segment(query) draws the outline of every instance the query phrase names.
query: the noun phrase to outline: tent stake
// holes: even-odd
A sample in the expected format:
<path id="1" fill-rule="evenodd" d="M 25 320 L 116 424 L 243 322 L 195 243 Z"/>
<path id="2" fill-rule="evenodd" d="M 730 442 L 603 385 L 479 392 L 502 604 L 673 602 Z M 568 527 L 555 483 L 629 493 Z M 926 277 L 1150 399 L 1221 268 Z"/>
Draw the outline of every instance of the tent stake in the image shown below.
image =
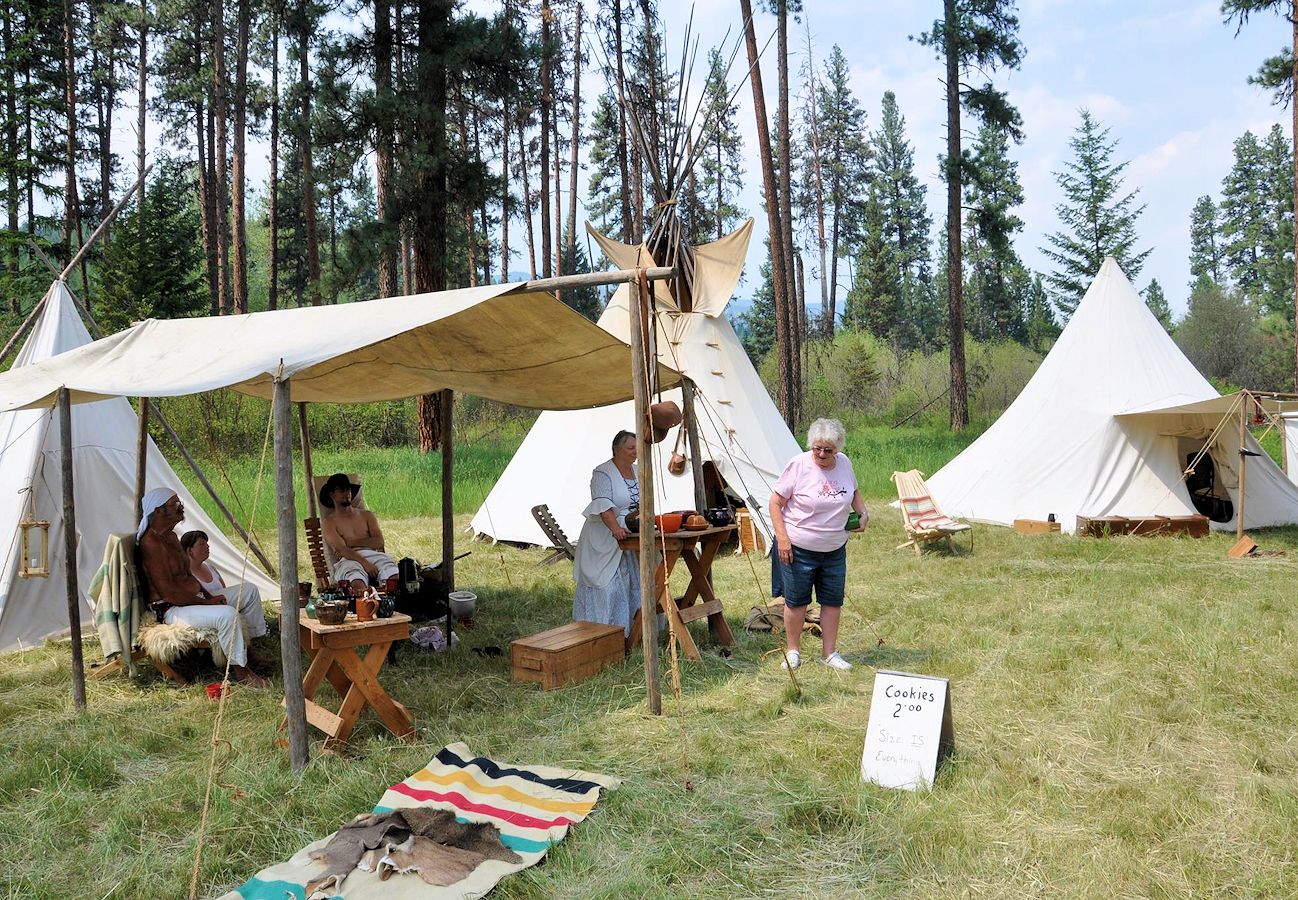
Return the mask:
<path id="1" fill-rule="evenodd" d="M 273 430 L 279 559 L 281 656 L 285 696 L 285 706 L 291 766 L 295 773 L 301 773 L 308 761 L 305 709 L 301 669 L 297 575 L 297 545 L 296 514 L 292 481 L 292 442 L 289 380 L 276 378 L 273 383 Z"/>
<path id="2" fill-rule="evenodd" d="M 636 280 L 628 281 L 630 288 L 629 302 L 632 360 L 632 381 L 635 411 L 634 424 L 639 464 L 637 468 L 640 496 L 639 543 L 642 643 L 648 703 L 651 714 L 662 715 L 662 703 L 658 672 L 656 555 L 654 542 L 655 530 L 653 480 L 651 445 L 646 438 L 648 423 L 647 347 L 650 324 L 646 292 L 642 292 Z"/>
<path id="3" fill-rule="evenodd" d="M 79 711 L 84 711 L 86 703 L 84 668 L 82 649 L 77 562 L 77 546 L 74 503 L 73 458 L 70 393 L 65 386 L 58 391 L 60 422 L 64 548 L 65 556 L 66 594 L 71 643 L 71 662 L 74 707 Z"/>

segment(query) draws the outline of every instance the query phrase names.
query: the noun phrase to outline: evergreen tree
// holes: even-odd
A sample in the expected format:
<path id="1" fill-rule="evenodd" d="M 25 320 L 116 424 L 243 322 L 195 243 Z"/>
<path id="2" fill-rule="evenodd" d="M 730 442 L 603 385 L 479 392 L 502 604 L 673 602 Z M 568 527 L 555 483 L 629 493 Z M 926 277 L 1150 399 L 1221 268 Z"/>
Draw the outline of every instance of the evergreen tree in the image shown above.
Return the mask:
<path id="1" fill-rule="evenodd" d="M 721 238 L 732 229 L 746 213 L 739 205 L 739 194 L 743 187 L 742 138 L 737 121 L 738 107 L 731 100 L 721 53 L 714 47 L 708 55 L 709 74 L 705 85 L 702 109 L 706 124 L 701 133 L 700 141 L 703 146 L 698 155 L 698 200 L 709 214 L 708 222 L 700 221 L 693 238 L 696 244 Z"/>
<path id="2" fill-rule="evenodd" d="M 1023 299 L 1024 342 L 1029 348 L 1045 354 L 1061 332 L 1041 275 L 1030 271 L 1021 265 L 1016 265 L 1011 271 L 1010 279 L 1014 287 L 1014 293 Z"/>
<path id="3" fill-rule="evenodd" d="M 1075 157 L 1055 177 L 1065 195 L 1065 200 L 1055 208 L 1064 229 L 1046 237 L 1051 246 L 1040 248 L 1058 267 L 1047 277 L 1056 305 L 1065 316 L 1071 316 L 1106 257 L 1112 256 L 1130 280 L 1136 278 L 1151 250 L 1136 251 L 1136 221 L 1144 208 L 1134 206 L 1139 189 L 1122 195 L 1123 174 L 1129 162 L 1112 162 L 1118 140 L 1109 141 L 1109 130 L 1095 121 L 1088 110 L 1082 109 L 1080 123 L 1069 143 Z"/>
<path id="4" fill-rule="evenodd" d="M 599 288 L 595 286 L 573 288 L 565 288 L 559 295 L 563 303 L 567 305 L 591 321 L 598 319 L 603 307 Z M 586 252 L 580 241 L 565 241 L 563 243 L 562 271 L 566 274 L 576 274 L 589 273 L 591 269 Z"/>
<path id="5" fill-rule="evenodd" d="M 1169 334 L 1173 332 L 1173 326 L 1171 310 L 1160 283 L 1155 279 L 1151 279 L 1143 294 L 1146 304 L 1162 326 Z"/>
<path id="6" fill-rule="evenodd" d="M 199 235 L 199 213 L 193 202 L 195 176 L 186 162 L 165 158 L 156 164 L 144 198 L 144 216 L 137 215 L 132 205 L 123 210 L 116 220 L 114 240 L 106 246 L 99 279 L 101 286 L 96 319 L 108 333 L 117 331 L 142 318 L 174 318 L 200 314 L 209 304 L 203 267 L 204 256 Z"/>
<path id="7" fill-rule="evenodd" d="M 775 345 L 776 326 L 775 317 L 776 313 L 771 268 L 768 255 L 763 261 L 760 267 L 760 284 L 748 309 L 739 317 L 743 327 L 743 343 L 745 351 L 755 366 L 762 361 Z"/>
<path id="8" fill-rule="evenodd" d="M 906 330 L 910 337 L 902 343 L 903 349 L 915 349 L 932 344 L 936 338 L 942 311 L 933 288 L 929 242 L 932 220 L 926 208 L 926 189 L 914 173 L 914 151 L 906 135 L 905 122 L 892 91 L 886 91 L 882 99 L 879 129 L 871 135 L 871 176 L 877 185 L 885 235 L 892 245 L 901 287 L 901 314 L 909 326 Z"/>
<path id="9" fill-rule="evenodd" d="M 1264 193 L 1268 243 L 1260 268 L 1262 284 L 1261 311 L 1281 316 L 1289 322 L 1294 318 L 1295 237 L 1294 220 L 1294 163 L 1291 149 L 1280 125 L 1274 123 L 1262 145 L 1262 161 L 1264 169 Z"/>
<path id="10" fill-rule="evenodd" d="M 879 185 L 873 184 L 868 188 L 861 226 L 863 237 L 856 256 L 855 282 L 847 295 L 844 311 L 844 324 L 850 328 L 867 331 L 883 340 L 900 345 L 909 337 L 910 323 L 904 318 L 902 308 L 902 283 L 893 245 L 886 232 L 882 205 L 879 199 Z"/>
<path id="11" fill-rule="evenodd" d="M 1004 130 L 990 125 L 982 125 L 974 148 L 965 193 L 965 203 L 968 208 L 967 255 L 972 293 L 967 320 L 969 331 L 980 340 L 1003 338 L 1022 340 L 1024 336 L 1022 299 L 1012 294 L 1008 270 L 1019 262 L 1011 242 L 1013 235 L 1023 228 L 1023 221 L 1011 211 L 1023 202 L 1023 190 L 1017 175 L 1017 164 L 1008 155 L 1009 140 Z"/>
<path id="12" fill-rule="evenodd" d="M 1220 383 L 1238 386 L 1249 383 L 1249 364 L 1256 346 L 1257 313 L 1238 290 L 1218 284 L 1202 275 L 1191 292 L 1186 315 L 1176 330 L 1174 337 L 1176 343 L 1203 375 Z"/>
<path id="13" fill-rule="evenodd" d="M 1206 275 L 1214 281 L 1221 282 L 1224 275 L 1222 240 L 1218 219 L 1218 208 L 1210 196 L 1204 195 L 1197 200 L 1191 214 L 1190 243 L 1190 269 L 1193 283 L 1200 277 Z"/>
<path id="14" fill-rule="evenodd" d="M 950 419 L 953 429 L 963 429 L 968 423 L 968 386 L 965 368 L 961 198 L 968 156 L 962 149 L 961 109 L 971 112 L 979 121 L 1004 127 L 1016 141 L 1021 140 L 1021 117 L 1002 92 L 995 90 L 989 81 L 977 88 L 961 80 L 975 71 L 989 71 L 999 66 L 1018 68 L 1025 51 L 1017 36 L 1018 26 L 1013 0 L 943 0 L 943 17 L 919 38 L 921 44 L 932 47 L 945 64 L 945 94 L 947 118 L 947 151 L 943 159 L 943 176 L 947 183 L 946 251 L 948 318 L 951 378 L 950 393 Z"/>
<path id="15" fill-rule="evenodd" d="M 591 121 L 587 131 L 590 141 L 588 153 L 590 172 L 587 188 L 586 215 L 606 234 L 617 236 L 623 232 L 622 211 L 622 199 L 627 187 L 621 183 L 618 154 L 619 136 L 619 114 L 616 100 L 606 92 L 597 97 Z"/>

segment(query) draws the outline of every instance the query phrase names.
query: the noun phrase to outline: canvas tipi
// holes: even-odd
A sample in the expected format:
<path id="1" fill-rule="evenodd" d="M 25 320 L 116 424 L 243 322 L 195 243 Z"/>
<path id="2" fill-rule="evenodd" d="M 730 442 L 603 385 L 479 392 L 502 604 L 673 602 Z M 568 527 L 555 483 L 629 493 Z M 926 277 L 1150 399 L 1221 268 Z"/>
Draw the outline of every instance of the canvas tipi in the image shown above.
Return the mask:
<path id="1" fill-rule="evenodd" d="M 0 548 L 0 652 L 14 651 L 68 631 L 61 477 L 61 446 L 57 414 L 53 409 L 0 412 Z M 94 608 L 85 590 L 100 565 L 109 533 L 135 531 L 135 501 L 137 418 L 129 402 L 121 397 L 78 406 L 73 429 L 73 474 L 78 545 L 76 565 L 81 595 L 82 625 L 94 625 Z M 278 585 L 250 563 L 245 566 L 243 555 L 209 519 L 150 440 L 148 447 L 147 487 L 172 487 L 185 504 L 185 520 L 179 529 L 202 529 L 211 537 L 211 561 L 229 582 L 241 580 L 256 584 L 267 599 L 278 596 Z M 48 289 L 40 317 L 14 362 L 14 369 L 91 342 L 68 287 L 60 279 Z M 49 577 L 19 577 L 20 557 L 19 522 L 26 516 L 49 521 Z"/>
<path id="2" fill-rule="evenodd" d="M 765 515 L 772 487 L 787 462 L 801 449 L 776 409 L 723 312 L 740 277 L 752 226 L 751 220 L 732 235 L 693 250 L 693 311 L 683 314 L 660 287 L 656 296 L 659 311 L 657 343 L 660 361 L 692 378 L 697 388 L 696 413 L 702 458 L 713 463 L 732 494 L 758 512 L 753 520 L 770 536 Z M 589 502 L 591 470 L 610 456 L 612 439 L 619 430 L 634 430 L 634 404 L 629 402 L 585 410 L 543 412 L 471 522 L 474 532 L 498 540 L 535 544 L 549 543 L 529 511 L 535 505 L 546 504 L 563 530 L 574 540 L 583 523 L 581 511 Z M 662 511 L 695 507 L 693 479 L 688 465 L 682 475 L 669 475 L 664 462 L 677 445 L 678 429 L 673 429 L 655 448 L 655 508 Z M 623 341 L 630 341 L 629 290 L 625 284 L 616 291 L 599 320 L 600 326 Z M 622 269 L 647 264 L 643 248 L 631 248 L 596 235 L 606 252 Z M 662 395 L 682 405 L 679 388 Z M 687 453 L 683 435 L 678 444 Z"/>
<path id="3" fill-rule="evenodd" d="M 1183 354 L 1143 302 L 1113 259 L 1108 257 L 1057 342 L 1027 385 L 1001 417 L 962 453 L 928 479 L 928 487 L 946 514 L 1007 526 L 1017 518 L 1044 519 L 1053 512 L 1066 533 L 1075 530 L 1077 516 L 1183 516 L 1210 509 L 1215 529 L 1234 529 L 1240 504 L 1239 397 L 1222 397 Z M 1250 437 L 1244 438 L 1247 464 L 1244 527 L 1253 528 L 1298 522 L 1298 489 Z M 1191 482 L 1198 496 L 1194 500 L 1182 472 L 1206 448 Z"/>

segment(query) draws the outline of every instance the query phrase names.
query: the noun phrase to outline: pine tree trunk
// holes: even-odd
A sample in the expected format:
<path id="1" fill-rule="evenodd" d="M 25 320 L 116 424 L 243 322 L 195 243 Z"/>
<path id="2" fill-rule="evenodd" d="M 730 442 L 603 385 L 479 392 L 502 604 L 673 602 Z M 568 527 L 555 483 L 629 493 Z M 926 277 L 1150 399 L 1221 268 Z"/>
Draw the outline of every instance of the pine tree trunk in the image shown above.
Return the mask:
<path id="1" fill-rule="evenodd" d="M 76 78 L 74 44 L 75 29 L 72 0 L 63 0 L 64 62 L 64 98 L 66 118 L 65 147 L 65 170 L 64 215 L 62 241 L 66 258 L 70 260 L 73 252 L 72 239 L 74 224 L 77 214 L 76 137 Z"/>
<path id="2" fill-rule="evenodd" d="M 299 82 L 301 97 L 301 105 L 299 125 L 299 140 L 301 149 L 303 196 L 303 216 L 309 285 L 309 299 L 312 305 L 321 305 L 320 283 L 321 274 L 315 181 L 313 166 L 311 115 L 311 89 L 309 67 L 309 43 L 313 21 L 309 14 L 308 0 L 301 0 L 299 11 Z"/>
<path id="3" fill-rule="evenodd" d="M 627 97 L 623 55 L 622 17 L 621 0 L 613 0 L 617 88 L 619 100 L 618 111 L 618 129 L 617 152 L 620 180 L 619 186 L 622 211 L 622 233 L 621 240 L 625 243 L 632 243 L 634 235 L 632 220 L 632 202 L 629 189 L 628 134 L 626 114 L 623 103 L 628 101 Z"/>
<path id="4" fill-rule="evenodd" d="M 251 13 L 250 0 L 237 0 L 236 63 L 236 79 L 233 116 L 234 132 L 232 162 L 232 181 L 231 214 L 232 231 L 231 246 L 233 311 L 237 314 L 248 313 L 248 273 L 246 223 L 246 155 L 247 65 Z"/>
<path id="5" fill-rule="evenodd" d="M 526 228 L 530 278 L 534 280 L 537 278 L 536 251 L 532 213 L 531 194 L 529 180 L 529 164 L 524 136 L 523 119 L 526 117 L 520 115 L 517 125 L 519 148 L 519 171 L 521 175 L 523 190 L 523 216 Z"/>
<path id="6" fill-rule="evenodd" d="M 562 243 L 562 233 L 561 148 L 559 136 L 559 109 L 558 98 L 556 93 L 551 116 L 551 143 L 553 150 L 553 228 L 552 237 L 553 273 L 557 277 L 563 274 L 560 250 Z M 553 85 L 553 74 L 551 80 Z"/>
<path id="7" fill-rule="evenodd" d="M 956 45 L 956 0 L 944 0 L 947 113 L 947 283 L 950 351 L 950 425 L 955 430 L 961 430 L 968 425 L 968 404 L 964 344 L 963 287 L 961 234 L 961 144 L 959 94 L 959 72 Z"/>
<path id="8" fill-rule="evenodd" d="M 467 203 L 463 203 L 461 213 L 465 232 L 468 287 L 478 287 L 477 256 L 477 238 L 473 207 Z M 457 99 L 457 129 L 460 143 L 461 159 L 469 159 L 468 127 L 467 123 L 468 113 L 462 91 Z"/>
<path id="9" fill-rule="evenodd" d="M 812 170 L 814 190 L 818 253 L 822 300 L 822 332 L 832 340 L 836 327 L 836 279 L 826 279 L 827 265 L 827 251 L 825 227 L 825 202 L 819 127 L 818 97 L 812 53 L 811 33 L 808 19 L 806 24 L 808 68 L 811 76 L 808 93 L 810 99 L 809 136 L 812 153 Z M 837 261 L 837 245 L 835 244 L 835 264 Z"/>
<path id="10" fill-rule="evenodd" d="M 569 165 L 569 203 L 565 253 L 565 259 L 575 262 L 575 250 L 577 219 L 578 173 L 578 154 L 580 143 L 580 86 L 582 43 L 582 5 L 578 3 L 575 10 L 573 53 L 572 130 Z"/>
<path id="11" fill-rule="evenodd" d="M 484 194 L 482 202 L 478 206 L 480 221 L 480 249 L 482 264 L 482 275 L 481 284 L 492 284 L 492 269 L 490 239 L 489 204 L 489 197 Z M 478 105 L 472 107 L 471 115 L 473 127 L 473 145 L 474 159 L 483 160 L 481 141 L 481 126 Z"/>
<path id="12" fill-rule="evenodd" d="M 394 142 L 390 106 L 392 88 L 393 38 L 389 0 L 374 0 L 375 93 L 383 103 L 376 129 L 375 148 L 376 152 L 377 214 L 382 229 L 378 249 L 378 290 L 381 297 L 397 296 L 397 242 L 391 238 L 396 225 L 394 218 L 396 212 L 393 194 L 394 162 Z"/>
<path id="13" fill-rule="evenodd" d="M 137 136 L 137 178 L 141 181 L 137 203 L 137 233 L 139 241 L 144 242 L 146 197 L 147 187 L 144 183 L 147 153 L 146 131 L 148 69 L 147 61 L 148 39 L 148 14 L 147 0 L 139 0 L 139 16 L 138 29 L 139 35 L 137 73 L 137 118 L 136 122 Z"/>
<path id="14" fill-rule="evenodd" d="M 229 219 L 228 170 L 228 123 L 226 99 L 228 78 L 226 69 L 224 15 L 224 0 L 212 0 L 212 54 L 213 64 L 212 87 L 212 107 L 216 130 L 213 151 L 215 166 L 215 192 L 219 303 L 221 315 L 229 315 L 232 307 Z"/>
<path id="15" fill-rule="evenodd" d="M 768 237 L 771 259 L 771 274 L 775 308 L 775 321 L 780 375 L 777 402 L 787 425 L 792 429 L 797 425 L 790 389 L 792 374 L 789 355 L 791 337 L 788 332 L 789 316 L 788 283 L 784 276 L 786 270 L 776 182 L 755 31 L 750 0 L 739 0 L 744 29 L 751 84 L 768 223 Z"/>
<path id="16" fill-rule="evenodd" d="M 540 12 L 541 18 L 541 53 L 539 110 L 540 126 L 539 167 L 539 200 L 542 276 L 548 279 L 552 274 L 550 201 L 549 194 L 550 140 L 550 120 L 553 100 L 551 56 L 551 25 L 552 13 L 549 4 L 543 0 Z"/>
<path id="17" fill-rule="evenodd" d="M 1294 172 L 1294 203 L 1295 221 L 1298 222 L 1298 93 L 1290 98 L 1291 116 L 1291 126 Z M 1294 88 L 1298 90 L 1298 0 L 1293 0 L 1289 17 L 1292 27 L 1291 43 L 1293 55 L 1292 81 Z M 1295 227 L 1295 250 L 1294 269 L 1295 301 L 1294 305 L 1295 315 L 1295 390 L 1298 390 L 1298 227 Z"/>
<path id="18" fill-rule="evenodd" d="M 209 295 L 209 315 L 218 314 L 217 297 L 216 260 L 212 206 L 212 194 L 206 135 L 206 108 L 201 96 L 194 103 L 198 188 L 200 212 L 200 229 L 203 247 L 205 272 Z"/>
<path id="19" fill-rule="evenodd" d="M 11 279 L 17 275 L 20 265 L 20 258 L 18 249 L 20 190 L 17 165 L 6 166 L 6 200 L 7 226 L 11 236 L 6 253 L 6 265 Z M 11 160 L 20 159 L 22 152 L 19 143 L 15 68 L 7 64 L 4 68 L 5 80 L 5 156 Z M 14 11 L 11 5 L 6 1 L 3 13 L 3 41 L 5 54 L 11 61 L 17 58 L 14 43 L 13 17 Z M 15 291 L 9 302 L 10 312 L 16 315 L 21 313 L 21 301 Z"/>
<path id="20" fill-rule="evenodd" d="M 779 179 L 779 205 L 780 239 L 783 245 L 785 263 L 784 278 L 796 289 L 793 261 L 794 253 L 792 233 L 791 185 L 791 146 L 789 116 L 788 19 L 787 0 L 778 0 L 777 15 L 778 73 L 779 77 L 778 136 L 780 160 Z M 790 318 L 787 327 L 790 339 L 789 358 L 789 377 L 790 415 L 795 422 L 801 419 L 801 354 L 803 322 L 797 314 L 797 305 L 791 303 L 786 305 L 786 313 Z"/>
<path id="21" fill-rule="evenodd" d="M 278 166 L 280 147 L 280 92 L 279 88 L 281 8 L 276 4 L 271 7 L 269 14 L 272 20 L 271 41 L 272 46 L 269 169 L 268 198 L 268 310 L 278 309 L 279 297 L 279 266 Z"/>
<path id="22" fill-rule="evenodd" d="M 510 171 L 510 141 L 512 136 L 509 97 L 505 96 L 502 100 L 501 153 L 501 183 L 502 187 L 500 229 L 502 282 L 510 281 L 509 268 L 510 258 L 509 233 L 511 188 Z"/>

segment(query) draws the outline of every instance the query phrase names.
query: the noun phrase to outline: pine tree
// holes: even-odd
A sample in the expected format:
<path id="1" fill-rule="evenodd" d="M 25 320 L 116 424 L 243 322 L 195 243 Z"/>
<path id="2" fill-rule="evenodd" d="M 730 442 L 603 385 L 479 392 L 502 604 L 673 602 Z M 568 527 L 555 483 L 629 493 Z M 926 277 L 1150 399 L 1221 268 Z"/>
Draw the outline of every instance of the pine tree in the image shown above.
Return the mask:
<path id="1" fill-rule="evenodd" d="M 1041 276 L 1020 265 L 1011 270 L 1011 281 L 1014 285 L 1014 293 L 1022 299 L 1024 326 L 1024 342 L 1029 348 L 1045 354 L 1061 332 Z"/>
<path id="2" fill-rule="evenodd" d="M 914 173 L 914 151 L 906 135 L 905 122 L 892 91 L 886 91 L 882 98 L 879 129 L 871 135 L 871 177 L 878 186 L 885 233 L 893 246 L 902 292 L 902 316 L 910 326 L 907 330 L 913 339 L 902 344 L 905 350 L 933 344 L 938 329 L 924 326 L 925 322 L 938 322 L 942 310 L 933 307 L 936 298 L 933 290 L 929 238 L 932 221 L 926 206 L 926 188 Z"/>
<path id="3" fill-rule="evenodd" d="M 1220 227 L 1225 271 L 1246 300 L 1263 312 L 1276 313 L 1292 319 L 1293 233 L 1292 182 L 1288 175 L 1291 162 L 1283 134 L 1276 125 L 1264 140 L 1259 140 L 1249 131 L 1235 141 L 1233 168 L 1223 180 Z"/>
<path id="4" fill-rule="evenodd" d="M 772 272 L 769 257 L 764 258 L 760 266 L 760 282 L 749 307 L 739 318 L 743 326 L 743 346 L 753 364 L 758 366 L 775 345 L 776 339 L 776 315 Z"/>
<path id="5" fill-rule="evenodd" d="M 708 56 L 709 73 L 704 89 L 702 113 L 706 118 L 700 141 L 704 147 L 698 155 L 698 200 L 710 214 L 710 221 L 701 224 L 694 237 L 696 243 L 719 239 L 729 232 L 745 214 L 739 204 L 739 194 L 744 186 L 742 160 L 742 139 L 737 120 L 738 107 L 731 99 L 724 64 L 719 50 L 713 47 Z"/>
<path id="6" fill-rule="evenodd" d="M 968 209 L 967 245 L 972 295 L 968 319 L 970 333 L 981 340 L 1000 338 L 1024 339 L 1022 299 L 1012 294 L 1008 271 L 1019 262 L 1011 242 L 1014 234 L 1023 229 L 1023 221 L 1011 211 L 1023 203 L 1023 189 L 1018 180 L 1017 165 L 1008 155 L 1009 142 L 1005 130 L 989 125 L 982 125 L 973 151 L 965 193 L 965 202 Z"/>
<path id="7" fill-rule="evenodd" d="M 1160 283 L 1155 279 L 1151 279 L 1143 294 L 1146 304 L 1162 326 L 1170 334 L 1173 330 L 1172 313 Z"/>
<path id="8" fill-rule="evenodd" d="M 963 429 L 968 423 L 968 389 L 965 369 L 961 199 L 967 156 L 962 149 L 961 108 L 969 112 L 981 121 L 1006 128 L 1016 140 L 1021 140 L 1021 116 L 1007 100 L 1005 93 L 995 90 L 989 81 L 977 88 L 961 81 L 973 71 L 988 71 L 1000 66 L 1018 68 L 1025 51 L 1017 36 L 1018 24 L 1012 0 L 943 0 L 943 16 L 918 38 L 921 44 L 932 47 L 946 66 L 945 95 L 947 118 L 947 151 L 943 159 L 943 175 L 948 185 L 946 222 L 948 326 L 950 346 L 950 419 L 953 429 Z"/>
<path id="9" fill-rule="evenodd" d="M 856 255 L 855 282 L 845 300 L 844 323 L 847 327 L 865 330 L 885 341 L 899 346 L 907 335 L 910 324 L 902 314 L 902 283 L 893 243 L 887 234 L 882 205 L 879 198 L 879 184 L 871 184 L 867 191 L 867 197 L 862 217 L 862 240 Z"/>
<path id="10" fill-rule="evenodd" d="M 1055 177 L 1066 198 L 1055 208 L 1064 229 L 1047 236 L 1050 246 L 1040 249 L 1058 268 L 1046 277 L 1056 305 L 1066 318 L 1071 315 L 1107 256 L 1113 257 L 1129 279 L 1135 279 L 1151 250 L 1136 251 L 1136 221 L 1144 208 L 1134 206 L 1139 189 L 1122 195 L 1123 174 L 1129 162 L 1112 163 L 1118 140 L 1109 141 L 1109 130 L 1095 121 L 1088 110 L 1082 109 L 1080 123 L 1069 143 L 1075 157 Z"/>
<path id="11" fill-rule="evenodd" d="M 1191 214 L 1190 241 L 1190 269 L 1193 283 L 1200 277 L 1206 275 L 1213 280 L 1220 283 L 1224 275 L 1222 243 L 1218 218 L 1218 208 L 1210 196 L 1204 195 L 1197 200 Z"/>
<path id="12" fill-rule="evenodd" d="M 618 155 L 619 129 L 619 114 L 616 101 L 606 92 L 597 97 L 587 134 L 589 138 L 588 162 L 590 170 L 587 188 L 586 213 L 590 221 L 597 223 L 602 232 L 616 236 L 623 232 L 622 212 L 625 187 L 621 181 Z"/>

